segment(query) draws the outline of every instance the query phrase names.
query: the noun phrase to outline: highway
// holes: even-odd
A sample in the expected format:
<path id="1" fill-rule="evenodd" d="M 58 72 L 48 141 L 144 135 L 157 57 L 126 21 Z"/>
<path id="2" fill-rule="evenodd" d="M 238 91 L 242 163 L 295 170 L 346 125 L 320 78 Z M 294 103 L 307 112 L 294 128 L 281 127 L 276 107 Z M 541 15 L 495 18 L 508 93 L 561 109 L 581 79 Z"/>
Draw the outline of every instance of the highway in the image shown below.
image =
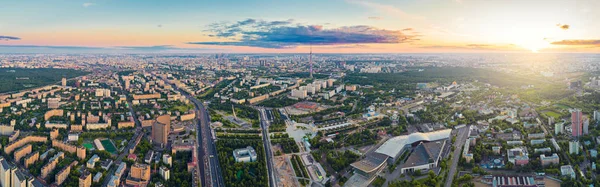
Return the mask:
<path id="1" fill-rule="evenodd" d="M 197 127 L 197 144 L 202 144 L 196 148 L 198 152 L 197 169 L 200 173 L 196 175 L 202 175 L 200 178 L 201 182 L 201 186 L 206 187 L 220 187 L 224 186 L 224 182 L 221 173 L 221 169 L 219 165 L 215 143 L 211 136 L 210 119 L 209 115 L 204 106 L 199 100 L 185 92 L 176 87 L 176 85 L 171 85 L 175 88 L 183 95 L 187 97 L 191 101 L 192 101 L 196 109 Z"/>
<path id="2" fill-rule="evenodd" d="M 273 155 L 272 153 L 270 139 L 268 131 L 269 123 L 269 118 L 267 117 L 267 113 L 268 113 L 265 109 L 261 108 L 259 108 L 260 116 L 260 120 L 263 136 L 263 140 L 266 158 L 267 164 L 267 170 L 269 177 L 269 186 L 273 187 L 277 187 L 276 180 L 277 176 L 276 178 L 274 171 L 273 162 Z"/>
<path id="3" fill-rule="evenodd" d="M 462 147 L 463 147 L 468 136 L 468 129 L 470 128 L 470 124 L 466 126 L 456 130 L 457 131 L 456 140 L 453 145 L 455 149 L 453 153 L 451 166 L 447 176 L 447 180 L 445 185 L 443 186 L 447 187 L 451 187 L 454 177 L 455 174 L 457 170 L 457 167 L 459 159 L 462 155 Z"/>

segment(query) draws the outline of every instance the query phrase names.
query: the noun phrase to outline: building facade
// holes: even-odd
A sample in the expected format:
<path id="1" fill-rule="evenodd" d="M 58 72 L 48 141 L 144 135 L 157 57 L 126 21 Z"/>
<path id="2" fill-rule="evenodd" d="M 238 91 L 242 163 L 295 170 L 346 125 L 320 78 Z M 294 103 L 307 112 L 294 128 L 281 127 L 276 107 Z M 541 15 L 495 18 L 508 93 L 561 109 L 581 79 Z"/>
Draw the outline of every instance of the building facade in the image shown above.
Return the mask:
<path id="1" fill-rule="evenodd" d="M 164 116 L 159 116 L 155 121 L 152 126 L 152 131 L 151 136 L 154 143 L 160 144 L 164 146 L 166 145 L 168 140 L 167 140 L 170 129 L 170 124 L 171 122 L 170 115 L 162 115 Z"/>

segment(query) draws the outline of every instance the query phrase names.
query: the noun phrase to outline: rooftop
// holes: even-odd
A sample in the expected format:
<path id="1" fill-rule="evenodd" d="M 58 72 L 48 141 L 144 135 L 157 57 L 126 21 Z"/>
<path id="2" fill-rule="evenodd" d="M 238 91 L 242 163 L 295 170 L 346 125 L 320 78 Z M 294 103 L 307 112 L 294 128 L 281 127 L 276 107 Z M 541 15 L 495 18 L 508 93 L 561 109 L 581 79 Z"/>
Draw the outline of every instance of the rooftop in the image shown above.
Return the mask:
<path id="1" fill-rule="evenodd" d="M 423 141 L 435 141 L 450 138 L 451 129 L 445 129 L 443 130 L 436 131 L 425 133 L 413 133 L 409 135 L 404 135 L 395 137 L 390 139 L 380 146 L 375 152 L 379 153 L 384 154 L 390 157 L 396 157 L 405 146 L 416 142 Z"/>
<path id="2" fill-rule="evenodd" d="M 386 163 L 388 156 L 383 154 L 374 152 L 369 154 L 365 157 L 365 158 L 359 161 L 352 163 L 351 166 L 355 168 L 363 171 L 367 173 L 374 171 L 382 165 Z"/>
<path id="3" fill-rule="evenodd" d="M 413 152 L 402 166 L 403 167 L 410 167 L 423 165 L 435 162 L 435 161 L 441 153 L 444 145 L 445 144 L 445 140 L 440 141 L 430 142 L 425 143 L 421 142 L 420 144 L 416 146 Z"/>

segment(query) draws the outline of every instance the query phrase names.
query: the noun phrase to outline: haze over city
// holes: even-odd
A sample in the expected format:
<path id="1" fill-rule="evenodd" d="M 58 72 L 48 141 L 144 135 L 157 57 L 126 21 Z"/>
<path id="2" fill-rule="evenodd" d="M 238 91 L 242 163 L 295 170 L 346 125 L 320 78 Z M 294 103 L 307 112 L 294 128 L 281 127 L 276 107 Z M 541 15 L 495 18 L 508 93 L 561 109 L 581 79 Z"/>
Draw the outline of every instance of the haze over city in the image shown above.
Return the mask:
<path id="1" fill-rule="evenodd" d="M 162 52 L 203 53 L 219 52 L 228 53 L 305 53 L 311 44 L 318 53 L 385 53 L 512 52 L 597 52 L 600 45 L 600 23 L 596 22 L 600 13 L 593 8 L 600 6 L 600 2 L 593 0 L 506 1 L 454 0 L 395 1 L 391 0 L 270 1 L 266 0 L 192 1 L 185 0 L 163 1 L 124 1 L 110 0 L 80 1 L 5 1 L 0 8 L 0 48 L 2 53 L 36 52 L 60 52 L 77 50 L 83 52 Z"/>
<path id="2" fill-rule="evenodd" d="M 203 1 L 181 0 L 43 0 L 13 1 L 0 1 L 0 187 L 359 187 L 600 187 L 600 156 L 600 26 L 597 0 L 304 0 L 300 1 L 246 0 Z"/>

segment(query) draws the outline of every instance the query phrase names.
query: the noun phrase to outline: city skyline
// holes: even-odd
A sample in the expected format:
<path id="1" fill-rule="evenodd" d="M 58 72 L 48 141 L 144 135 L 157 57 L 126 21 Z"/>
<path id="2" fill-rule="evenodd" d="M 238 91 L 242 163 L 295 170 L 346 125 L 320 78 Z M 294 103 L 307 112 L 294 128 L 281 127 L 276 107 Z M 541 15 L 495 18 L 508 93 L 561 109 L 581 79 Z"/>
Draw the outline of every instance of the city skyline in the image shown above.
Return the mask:
<path id="1" fill-rule="evenodd" d="M 352 0 L 277 2 L 256 0 L 247 1 L 205 2 L 179 0 L 166 2 L 160 1 L 130 1 L 96 0 L 92 1 L 17 1 L 4 3 L 0 10 L 0 52 L 7 53 L 60 53 L 66 51 L 73 53 L 117 53 L 121 52 L 142 53 L 167 52 L 178 53 L 307 53 L 311 44 L 315 53 L 429 53 L 478 52 L 577 52 L 592 53 L 600 50 L 600 25 L 594 21 L 600 14 L 590 8 L 599 6 L 600 2 L 589 0 L 563 1 L 481 1 L 459 0 L 395 1 L 375 0 Z"/>

